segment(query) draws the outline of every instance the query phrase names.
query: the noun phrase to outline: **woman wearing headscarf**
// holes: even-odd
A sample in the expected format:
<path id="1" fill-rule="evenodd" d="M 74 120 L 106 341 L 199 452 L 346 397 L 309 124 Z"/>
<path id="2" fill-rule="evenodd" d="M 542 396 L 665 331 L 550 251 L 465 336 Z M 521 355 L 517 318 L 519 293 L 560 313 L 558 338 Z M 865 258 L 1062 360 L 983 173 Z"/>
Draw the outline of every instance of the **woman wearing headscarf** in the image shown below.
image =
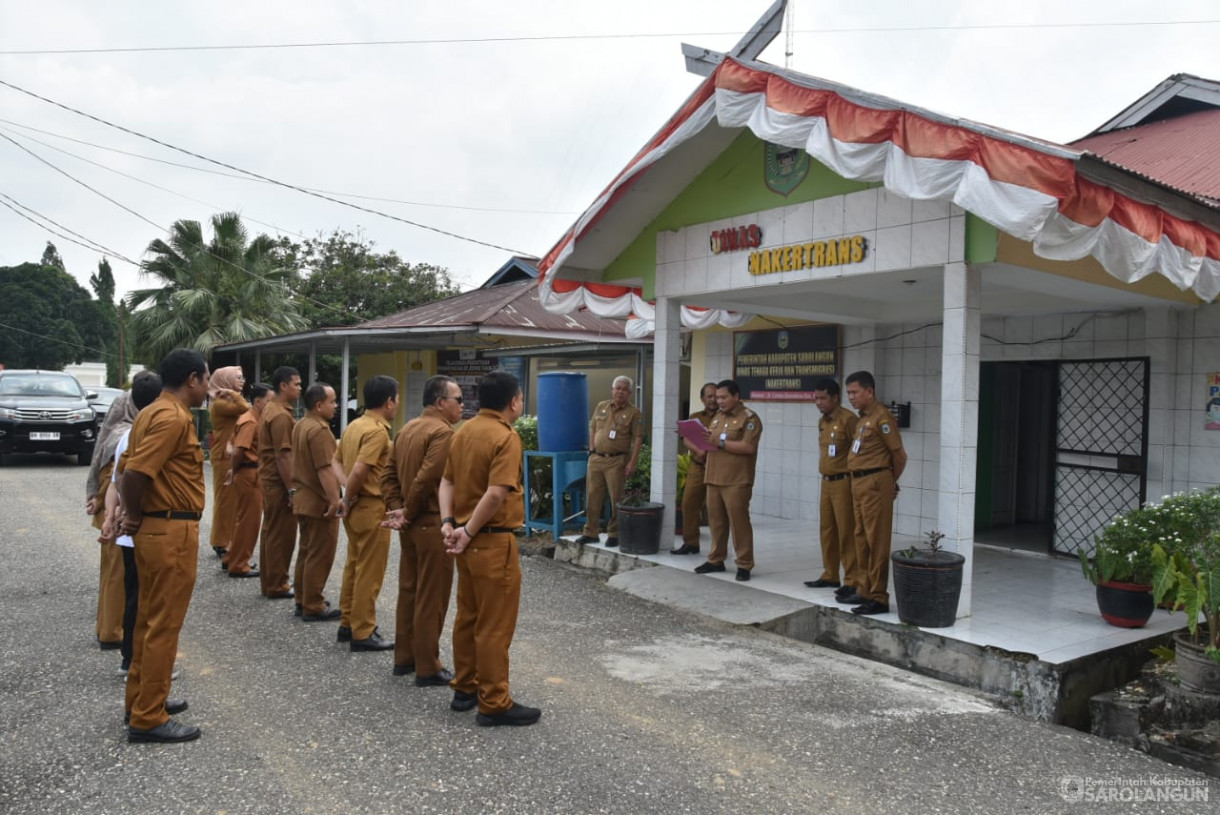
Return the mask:
<path id="1" fill-rule="evenodd" d="M 241 366 L 221 367 L 212 373 L 209 389 L 212 436 L 209 455 L 213 474 L 213 513 L 210 540 L 213 550 L 222 561 L 222 568 L 228 568 L 224 558 L 232 538 L 235 521 L 235 494 L 229 483 L 232 453 L 231 445 L 237 421 L 250 407 L 241 394 L 245 381 Z"/>
<path id="2" fill-rule="evenodd" d="M 86 511 L 93 516 L 93 526 L 100 531 L 105 513 L 105 493 L 110 484 L 115 450 L 121 437 L 132 425 L 137 413 L 129 392 L 123 392 L 111 405 L 96 441 L 86 484 Z M 124 569 L 121 551 L 113 541 L 99 537 L 101 559 L 96 632 L 100 647 L 105 651 L 121 647 L 123 634 L 124 592 Z"/>

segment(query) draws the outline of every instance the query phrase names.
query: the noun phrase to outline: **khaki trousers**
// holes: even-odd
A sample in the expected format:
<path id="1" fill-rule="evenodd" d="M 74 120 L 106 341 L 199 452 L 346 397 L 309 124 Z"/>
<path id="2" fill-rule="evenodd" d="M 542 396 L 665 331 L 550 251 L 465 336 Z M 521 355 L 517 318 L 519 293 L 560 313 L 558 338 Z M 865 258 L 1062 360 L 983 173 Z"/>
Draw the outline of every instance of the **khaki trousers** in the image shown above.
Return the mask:
<path id="1" fill-rule="evenodd" d="M 692 462 L 688 468 L 683 492 L 682 513 L 683 520 L 682 529 L 684 544 L 697 550 L 700 548 L 700 520 L 705 503 L 707 490 L 704 480 L 704 467 Z"/>
<path id="2" fill-rule="evenodd" d="M 210 535 L 210 545 L 214 548 L 228 548 L 231 543 L 235 523 L 236 501 L 237 500 L 235 485 L 225 486 L 224 482 L 231 468 L 231 458 L 212 457 L 211 462 L 213 478 L 213 511 Z"/>
<path id="3" fill-rule="evenodd" d="M 296 583 L 296 601 L 302 605 L 303 614 L 321 614 L 326 607 L 323 591 L 332 569 L 336 551 L 340 520 L 336 517 L 323 518 L 307 516 L 297 516 L 300 530 L 300 544 L 297 559 L 299 576 Z"/>
<path id="4" fill-rule="evenodd" d="M 163 519 L 145 518 L 134 538 L 139 587 L 139 601 L 133 640 L 133 652 L 126 685 L 126 710 L 131 714 L 130 727 L 138 729 L 152 729 L 170 720 L 164 706 L 168 698 L 180 631 L 186 615 L 195 583 L 198 554 L 199 523 L 195 521 L 168 521 Z"/>
<path id="5" fill-rule="evenodd" d="M 121 642 L 123 635 L 123 611 L 125 606 L 124 573 L 122 555 L 119 547 L 112 542 L 100 543 L 100 566 L 98 603 L 96 629 L 97 639 L 101 642 L 112 643 Z"/>
<path id="6" fill-rule="evenodd" d="M 513 534 L 480 534 L 457 559 L 458 586 L 456 615 L 453 632 L 454 678 L 450 685 L 456 692 L 477 693 L 479 712 L 488 715 L 499 714 L 511 708 L 513 703 L 509 691 L 509 650 L 515 631 L 520 600 L 521 578 L 517 540 Z"/>
<path id="7" fill-rule="evenodd" d="M 228 488 L 234 492 L 234 527 L 227 553 L 224 560 L 230 573 L 247 573 L 251 567 L 250 561 L 258 541 L 262 518 L 263 496 L 259 483 L 256 468 L 244 468 L 237 471 L 233 485 Z"/>
<path id="8" fill-rule="evenodd" d="M 858 588 L 860 579 L 855 543 L 855 518 L 853 509 L 851 481 L 848 477 L 831 481 L 824 478 L 821 482 L 820 507 L 820 537 L 823 567 L 822 580 L 838 581 L 840 563 L 843 568 L 843 583 Z"/>
<path id="9" fill-rule="evenodd" d="M 853 478 L 851 487 L 855 521 L 855 542 L 858 554 L 861 583 L 856 586 L 859 596 L 888 605 L 889 601 L 888 586 L 895 487 L 892 471 L 886 470 L 861 478 Z"/>
<path id="10" fill-rule="evenodd" d="M 417 676 L 430 676 L 444 668 L 439 657 L 439 642 L 449 605 L 454 574 L 454 558 L 445 552 L 443 536 L 440 531 L 440 518 L 439 514 L 417 517 L 410 526 L 400 532 L 401 554 L 395 637 L 395 664 L 402 665 L 414 663 Z"/>
<path id="11" fill-rule="evenodd" d="M 617 504 L 622 500 L 625 488 L 627 455 L 602 456 L 594 453 L 589 456 L 586 480 L 587 497 L 586 514 L 586 522 L 583 532 L 586 536 L 597 537 L 605 498 L 608 492 L 611 500 L 611 519 L 607 528 L 608 537 L 617 537 Z"/>
<path id="12" fill-rule="evenodd" d="M 733 539 L 736 568 L 752 570 L 755 566 L 753 551 L 753 533 L 749 510 L 752 493 L 752 485 L 740 485 L 720 486 L 708 484 L 707 489 L 707 502 L 712 545 L 708 558 L 709 563 L 723 563 L 727 557 L 727 548 L 730 531 Z"/>
<path id="13" fill-rule="evenodd" d="M 287 503 L 287 493 L 279 483 L 270 484 L 262 482 L 263 502 L 263 519 L 260 543 L 260 580 L 262 592 L 265 596 L 284 592 L 290 590 L 289 573 L 296 543 L 297 529 L 296 519 Z"/>
<path id="14" fill-rule="evenodd" d="M 390 529 L 381 527 L 386 512 L 384 500 L 362 495 L 343 520 L 347 536 L 347 556 L 342 577 L 340 607 L 342 614 L 339 625 L 351 628 L 353 640 L 367 639 L 376 627 L 376 603 L 384 578 L 388 560 Z"/>

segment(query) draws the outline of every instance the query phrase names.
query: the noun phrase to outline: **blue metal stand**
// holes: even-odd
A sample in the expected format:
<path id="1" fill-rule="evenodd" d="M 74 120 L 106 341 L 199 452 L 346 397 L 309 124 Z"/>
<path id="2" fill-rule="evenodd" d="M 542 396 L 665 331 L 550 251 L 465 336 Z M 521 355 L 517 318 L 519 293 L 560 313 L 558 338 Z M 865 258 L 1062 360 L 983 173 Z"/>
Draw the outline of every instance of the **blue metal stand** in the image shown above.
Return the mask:
<path id="1" fill-rule="evenodd" d="M 585 480 L 587 472 L 588 453 L 584 451 L 560 452 L 526 451 L 524 455 L 524 493 L 527 536 L 534 529 L 550 531 L 554 539 L 558 539 L 564 531 L 565 522 L 579 518 L 583 519 L 585 512 Z M 550 518 L 535 519 L 531 502 L 531 458 L 544 458 L 552 460 L 552 514 Z M 573 514 L 564 518 L 564 495 L 570 496 Z"/>

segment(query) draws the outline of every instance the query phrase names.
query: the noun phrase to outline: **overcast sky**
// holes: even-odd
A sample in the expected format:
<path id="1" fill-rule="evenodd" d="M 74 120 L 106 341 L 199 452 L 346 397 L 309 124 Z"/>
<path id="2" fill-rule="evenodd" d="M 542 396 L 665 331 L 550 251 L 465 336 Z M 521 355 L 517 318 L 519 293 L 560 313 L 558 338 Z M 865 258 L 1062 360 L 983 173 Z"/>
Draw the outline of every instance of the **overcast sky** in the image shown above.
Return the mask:
<path id="1" fill-rule="evenodd" d="M 549 40 L 253 50 L 77 54 L 0 54 L 0 78 L 72 107 L 208 157 L 299 186 L 412 202 L 348 200 L 501 247 L 541 256 L 698 83 L 683 67 L 680 41 L 727 51 L 769 5 L 771 0 L 631 0 L 591 5 L 567 0 L 364 2 L 261 0 L 155 3 L 144 0 L 0 0 L 0 51 L 354 41 L 553 37 Z M 793 69 L 929 108 L 1060 142 L 1083 136 L 1169 75 L 1181 72 L 1220 79 L 1220 7 L 1204 1 L 1036 0 L 1015 4 L 913 0 L 795 0 Z M 61 139 L 65 136 L 124 151 L 216 170 L 212 166 L 0 86 L 0 193 L 133 260 L 176 219 L 207 220 L 218 211 L 237 210 L 253 232 L 309 237 L 339 227 L 357 231 L 408 260 L 447 267 L 463 289 L 479 284 L 510 254 L 257 182 L 184 169 Z M 0 206 L 0 266 L 38 260 L 48 239 L 55 241 L 71 273 L 85 285 L 103 253 L 61 241 Z M 157 225 L 153 226 L 56 172 L 2 138 L 6 135 Z M 112 257 L 120 293 L 141 286 L 136 268 Z M 784 65 L 784 35 L 762 54 L 763 61 Z M 577 35 L 645 35 L 580 40 Z M 75 155 L 137 178 L 125 178 Z"/>

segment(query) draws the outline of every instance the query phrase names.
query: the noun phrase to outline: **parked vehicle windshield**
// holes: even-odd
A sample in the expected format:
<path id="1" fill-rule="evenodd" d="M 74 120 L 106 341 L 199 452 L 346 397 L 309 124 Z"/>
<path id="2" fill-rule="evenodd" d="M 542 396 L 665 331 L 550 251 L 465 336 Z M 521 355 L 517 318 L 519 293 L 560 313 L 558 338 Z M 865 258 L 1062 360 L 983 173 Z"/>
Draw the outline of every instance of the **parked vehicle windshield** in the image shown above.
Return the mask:
<path id="1" fill-rule="evenodd" d="M 56 396 L 83 397 L 79 384 L 73 377 L 65 375 L 60 376 L 35 374 L 11 374 L 0 378 L 0 396 Z"/>

